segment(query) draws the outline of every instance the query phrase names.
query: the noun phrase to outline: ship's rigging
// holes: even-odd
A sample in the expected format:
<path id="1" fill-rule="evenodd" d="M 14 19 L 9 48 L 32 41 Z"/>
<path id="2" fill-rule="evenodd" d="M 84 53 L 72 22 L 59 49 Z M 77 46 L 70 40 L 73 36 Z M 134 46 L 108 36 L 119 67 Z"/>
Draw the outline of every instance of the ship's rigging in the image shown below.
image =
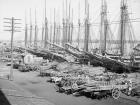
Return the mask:
<path id="1" fill-rule="evenodd" d="M 92 39 L 93 39 L 95 35 L 92 31 L 94 31 L 93 27 L 92 29 L 92 24 L 90 20 L 89 9 L 90 4 L 89 6 L 88 0 L 85 0 L 85 16 L 83 24 L 80 19 L 80 3 L 79 6 L 78 27 L 73 26 L 73 10 L 69 1 L 69 7 L 67 1 L 67 0 L 66 1 L 66 7 L 64 7 L 64 1 L 63 4 L 63 10 L 62 27 L 60 23 L 56 23 L 56 12 L 54 8 L 54 20 L 53 24 L 49 24 L 49 22 L 46 15 L 46 0 L 45 1 L 45 13 L 44 22 L 42 25 L 42 43 L 44 47 L 44 50 L 48 50 L 52 51 L 57 52 L 53 50 L 60 49 L 58 50 L 62 52 L 61 50 L 63 49 L 63 54 L 64 56 L 69 55 L 71 55 L 75 57 L 79 57 L 78 54 L 82 52 L 82 58 L 85 55 L 86 58 L 90 57 L 93 58 L 88 61 L 91 61 L 92 63 L 92 59 L 95 59 L 95 61 L 99 62 L 106 63 L 107 59 L 107 63 L 112 62 L 116 63 L 117 65 L 124 66 L 125 64 L 124 59 L 129 58 L 128 60 L 130 60 L 131 56 L 133 55 L 133 51 L 135 39 L 133 30 L 128 11 L 127 0 L 121 0 L 120 13 L 119 28 L 119 32 L 117 35 L 117 39 L 114 35 L 111 30 L 111 26 L 109 25 L 113 24 L 109 22 L 108 15 L 108 11 L 107 4 L 106 0 L 102 0 L 101 2 L 100 23 L 99 27 L 98 27 L 100 31 L 100 38 L 95 42 L 99 44 L 98 45 L 96 50 L 99 49 L 99 53 L 97 50 L 95 53 L 91 53 L 91 49 L 94 49 Z M 36 18 L 35 20 L 35 31 L 34 48 L 37 48 L 38 44 L 37 33 L 37 29 Z M 30 45 L 32 48 L 32 23 L 31 19 L 30 19 Z M 26 22 L 25 25 L 25 46 L 27 46 L 27 41 Z M 75 47 L 76 45 L 73 39 L 75 33 L 77 37 L 76 39 L 77 41 L 77 48 Z M 82 45 L 83 47 L 83 51 L 79 50 L 79 49 Z M 77 32 L 76 34 L 75 32 L 75 28 L 76 28 Z M 115 58 L 115 60 L 113 56 L 117 56 Z M 121 62 L 117 61 L 119 60 L 123 61 Z M 30 18 L 31 18 L 31 14 L 30 12 Z M 82 39 L 83 36 L 83 41 Z"/>

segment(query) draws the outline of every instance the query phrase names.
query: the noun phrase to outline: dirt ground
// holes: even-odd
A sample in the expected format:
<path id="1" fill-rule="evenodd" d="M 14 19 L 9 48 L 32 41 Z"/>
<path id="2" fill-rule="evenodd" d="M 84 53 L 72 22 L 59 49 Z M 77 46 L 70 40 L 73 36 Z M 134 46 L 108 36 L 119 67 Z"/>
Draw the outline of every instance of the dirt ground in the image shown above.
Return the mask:
<path id="1" fill-rule="evenodd" d="M 42 97 L 53 103 L 57 105 L 138 105 L 137 103 L 131 100 L 126 100 L 128 99 L 121 98 L 117 100 L 112 99 L 114 98 L 100 99 L 102 100 L 93 99 L 83 96 L 76 97 L 72 95 L 67 95 L 63 93 L 60 93 L 56 92 L 55 87 L 54 89 L 54 84 L 50 83 L 47 82 L 48 77 L 41 77 L 39 76 L 39 72 L 34 71 L 28 72 L 21 72 L 15 69 L 14 70 L 14 80 L 13 82 L 17 84 L 22 88 L 40 97 Z"/>

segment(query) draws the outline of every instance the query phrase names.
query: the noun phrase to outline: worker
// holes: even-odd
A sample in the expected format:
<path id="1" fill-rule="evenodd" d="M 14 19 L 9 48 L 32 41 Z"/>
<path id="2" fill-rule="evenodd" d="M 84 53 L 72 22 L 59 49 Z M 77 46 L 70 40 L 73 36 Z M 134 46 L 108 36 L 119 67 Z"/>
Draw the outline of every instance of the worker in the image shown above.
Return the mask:
<path id="1" fill-rule="evenodd" d="M 46 62 L 49 63 L 49 60 L 47 58 Z"/>
<path id="2" fill-rule="evenodd" d="M 135 59 L 135 58 L 134 54 L 131 54 L 130 59 L 130 63 L 133 67 Z"/>
<path id="3" fill-rule="evenodd" d="M 128 85 L 128 93 L 126 94 L 131 95 L 132 87 L 132 80 L 130 78 Z"/>

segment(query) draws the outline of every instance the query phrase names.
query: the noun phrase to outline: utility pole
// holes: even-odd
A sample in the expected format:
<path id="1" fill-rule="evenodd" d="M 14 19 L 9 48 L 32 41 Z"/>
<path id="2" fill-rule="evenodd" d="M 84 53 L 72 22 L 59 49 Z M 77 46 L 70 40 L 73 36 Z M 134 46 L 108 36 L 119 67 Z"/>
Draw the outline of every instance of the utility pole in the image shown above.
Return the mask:
<path id="1" fill-rule="evenodd" d="M 13 17 L 11 18 L 4 18 L 4 19 L 9 21 L 7 22 L 8 21 L 3 22 L 9 24 L 8 26 L 3 26 L 6 27 L 11 28 L 7 30 L 7 29 L 4 31 L 10 31 L 11 33 L 11 62 L 10 75 L 10 79 L 12 82 L 13 78 L 13 40 L 14 32 L 20 32 L 19 29 L 20 28 L 22 27 L 17 27 L 14 25 L 19 24 L 21 23 L 17 23 L 14 21 L 20 20 L 22 19 L 16 19 Z"/>

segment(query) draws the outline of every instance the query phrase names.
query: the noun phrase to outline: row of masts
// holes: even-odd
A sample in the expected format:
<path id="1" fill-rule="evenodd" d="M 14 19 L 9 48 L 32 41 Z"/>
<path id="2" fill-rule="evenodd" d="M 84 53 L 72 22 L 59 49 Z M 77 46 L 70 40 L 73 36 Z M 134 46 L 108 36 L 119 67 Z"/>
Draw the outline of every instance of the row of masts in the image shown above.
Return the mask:
<path id="1" fill-rule="evenodd" d="M 54 9 L 54 21 L 53 25 L 48 26 L 48 20 L 46 14 L 46 0 L 45 1 L 45 10 L 44 23 L 42 26 L 42 45 L 44 48 L 48 48 L 50 42 L 54 44 L 58 44 L 64 47 L 66 43 L 72 44 L 73 34 L 73 27 L 74 29 L 73 22 L 73 9 L 71 8 L 71 4 L 69 1 L 69 7 L 67 1 L 67 0 L 66 1 L 66 8 L 65 9 L 64 7 L 64 1 L 63 4 L 63 11 L 62 28 L 61 25 L 56 25 L 56 10 Z M 100 33 L 100 46 L 99 44 L 100 53 L 103 54 L 106 52 L 107 48 L 107 42 L 110 29 L 109 24 L 107 17 L 107 5 L 106 0 L 102 0 L 101 9 L 101 14 Z M 124 53 L 125 46 L 126 28 L 125 28 L 127 24 L 125 23 L 127 22 L 129 18 L 128 15 L 127 6 L 125 0 L 122 0 L 121 3 L 121 7 L 120 32 L 120 52 L 123 57 Z M 85 0 L 85 10 L 84 31 L 84 51 L 88 52 L 89 50 L 90 29 L 89 12 L 89 5 L 88 0 Z M 28 34 L 27 30 L 27 24 L 25 20 L 25 46 L 32 45 L 32 39 L 33 35 L 32 30 L 33 29 L 31 17 L 31 9 L 30 12 L 30 34 L 29 43 L 27 43 L 28 38 L 27 35 Z M 78 35 L 77 42 L 78 48 L 80 45 L 80 39 L 81 31 L 80 12 L 80 2 L 79 5 L 79 9 L 78 28 Z M 34 47 L 37 48 L 38 34 L 38 28 L 36 20 L 36 11 L 35 13 L 35 26 Z M 62 39 L 60 43 L 60 35 L 61 33 L 60 29 L 62 29 Z M 64 12 L 64 8 L 66 11 L 67 12 Z M 49 35 L 50 33 L 50 37 Z"/>
<path id="2" fill-rule="evenodd" d="M 72 43 L 72 39 L 73 29 L 73 9 L 71 9 L 71 5 L 69 2 L 69 9 L 68 6 L 67 0 L 66 1 L 66 8 L 64 8 L 64 1 L 63 4 L 63 33 L 62 46 L 64 47 L 66 43 Z M 66 9 L 66 12 L 64 12 L 64 9 Z"/>

